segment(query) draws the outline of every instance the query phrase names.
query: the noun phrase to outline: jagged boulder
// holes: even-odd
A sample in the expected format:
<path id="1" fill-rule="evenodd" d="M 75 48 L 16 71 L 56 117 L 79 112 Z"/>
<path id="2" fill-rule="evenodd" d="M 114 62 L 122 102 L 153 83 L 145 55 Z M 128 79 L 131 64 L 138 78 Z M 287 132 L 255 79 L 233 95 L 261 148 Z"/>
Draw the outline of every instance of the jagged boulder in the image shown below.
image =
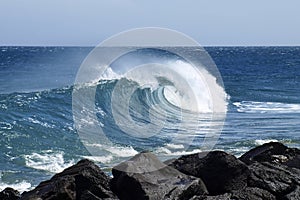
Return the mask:
<path id="1" fill-rule="evenodd" d="M 289 148 L 281 143 L 277 142 L 270 142 L 257 147 L 249 151 L 240 157 L 240 160 L 247 164 L 250 164 L 256 161 L 259 162 L 266 162 L 283 164 L 288 166 L 300 169 L 300 150 L 295 148 Z"/>
<path id="2" fill-rule="evenodd" d="M 112 189 L 117 194 L 120 199 L 128 200 L 137 199 L 141 200 L 146 199 L 183 199 L 181 200 L 189 199 L 196 195 L 202 195 L 207 193 L 207 190 L 201 179 L 191 176 L 186 175 L 171 167 L 167 166 L 159 160 L 158 160 L 156 156 L 148 152 L 144 152 L 135 156 L 131 159 L 125 162 L 124 162 L 113 168 L 112 173 L 114 178 L 112 180 Z"/>
<path id="3" fill-rule="evenodd" d="M 250 169 L 252 173 L 249 177 L 248 184 L 250 186 L 257 187 L 268 191 L 273 194 L 279 199 L 300 199 L 300 198 L 293 198 L 296 197 L 300 197 L 299 189 L 300 185 L 300 170 L 296 168 L 290 168 L 284 165 L 265 162 L 260 163 L 256 162 L 249 165 L 249 169 Z"/>
<path id="4" fill-rule="evenodd" d="M 21 196 L 19 192 L 18 191 L 8 187 L 9 188 L 6 188 L 2 191 L 0 193 L 0 199 L 3 200 L 16 200 L 20 199 Z"/>
<path id="5" fill-rule="evenodd" d="M 208 190 L 210 195 L 217 195 L 245 188 L 247 185 L 247 180 L 250 173 L 248 167 L 234 156 L 221 151 L 211 151 L 213 152 L 205 153 L 195 154 L 183 156 L 168 164 L 181 172 L 186 174 L 201 178 L 206 186 Z"/>
<path id="6" fill-rule="evenodd" d="M 77 164 L 66 169 L 62 172 L 55 175 L 49 180 L 41 183 L 34 189 L 28 192 L 22 193 L 22 200 L 42 199 L 53 200 L 70 200 L 81 199 L 79 200 L 88 199 L 117 199 L 110 189 L 110 178 L 101 171 L 99 167 L 92 162 L 86 159 L 78 162 Z"/>

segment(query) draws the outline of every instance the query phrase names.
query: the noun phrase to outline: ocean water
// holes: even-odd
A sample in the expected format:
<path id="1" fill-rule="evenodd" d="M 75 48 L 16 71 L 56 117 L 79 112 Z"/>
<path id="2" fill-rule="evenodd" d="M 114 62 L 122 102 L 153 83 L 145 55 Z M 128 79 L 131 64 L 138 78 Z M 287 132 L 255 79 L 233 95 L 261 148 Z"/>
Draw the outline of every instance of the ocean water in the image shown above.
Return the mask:
<path id="1" fill-rule="evenodd" d="M 124 134 L 122 130 L 116 126 L 113 119 L 112 100 L 114 89 L 118 84 L 126 88 L 132 88 L 136 82 L 122 79 L 108 70 L 106 80 L 96 81 L 91 85 L 74 85 L 78 69 L 92 48 L 88 47 L 0 47 L 0 170 L 0 191 L 8 186 L 24 191 L 36 186 L 40 181 L 48 179 L 55 173 L 59 172 L 83 158 L 87 158 L 96 162 L 109 173 L 109 167 L 143 150 L 147 149 L 162 155 L 166 158 L 182 155 L 188 153 L 200 152 L 204 134 L 195 126 L 193 115 L 185 114 L 193 123 L 177 126 L 181 119 L 177 116 L 183 113 L 178 111 L 176 98 L 172 98 L 173 90 L 162 88 L 161 83 L 168 85 L 168 79 L 161 78 L 158 86 L 151 85 L 140 87 L 133 93 L 130 102 L 129 114 L 136 122 L 149 123 L 151 116 L 160 119 L 160 113 L 168 112 L 167 122 L 173 126 L 164 128 L 159 136 L 147 137 L 145 139 Z M 211 56 L 218 68 L 222 77 L 227 101 L 227 114 L 222 132 L 214 148 L 224 150 L 239 156 L 251 148 L 269 141 L 279 141 L 291 147 L 300 147 L 300 47 L 207 47 L 206 50 Z M 74 122 L 72 103 L 73 93 L 87 87 L 94 87 L 97 92 L 95 96 L 96 119 L 109 138 L 116 145 L 112 146 L 105 146 L 102 142 L 84 143 L 80 137 Z M 175 133 L 184 133 L 188 139 L 193 132 L 194 141 L 189 141 L 189 149 L 185 148 L 185 143 L 174 143 L 171 139 Z M 91 155 L 87 148 L 96 147 L 103 150 L 100 155 Z M 147 111 L 151 105 L 157 105 L 154 114 Z M 184 68 L 181 62 L 176 61 L 173 65 Z M 92 119 L 86 118 L 84 123 L 94 123 Z M 205 114 L 209 106 L 203 106 L 202 110 Z M 192 56 L 194 51 L 200 50 L 196 48 L 190 51 Z M 141 52 L 147 55 L 154 52 Z M 200 96 L 204 93 L 195 93 Z M 148 82 L 145 77 L 143 81 Z"/>

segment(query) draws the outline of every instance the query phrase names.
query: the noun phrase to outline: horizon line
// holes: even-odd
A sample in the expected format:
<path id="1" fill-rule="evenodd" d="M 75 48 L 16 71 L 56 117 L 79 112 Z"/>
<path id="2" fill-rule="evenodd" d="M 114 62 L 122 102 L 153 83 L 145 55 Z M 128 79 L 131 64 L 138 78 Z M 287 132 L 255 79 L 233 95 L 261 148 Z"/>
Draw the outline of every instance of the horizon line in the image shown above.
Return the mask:
<path id="1" fill-rule="evenodd" d="M 300 47 L 300 44 L 294 45 L 260 45 L 254 44 L 256 45 L 200 45 L 200 47 Z M 13 44 L 15 45 L 0 45 L 0 47 L 81 47 L 90 48 L 97 47 L 97 44 L 96 46 L 90 45 L 17 45 Z"/>

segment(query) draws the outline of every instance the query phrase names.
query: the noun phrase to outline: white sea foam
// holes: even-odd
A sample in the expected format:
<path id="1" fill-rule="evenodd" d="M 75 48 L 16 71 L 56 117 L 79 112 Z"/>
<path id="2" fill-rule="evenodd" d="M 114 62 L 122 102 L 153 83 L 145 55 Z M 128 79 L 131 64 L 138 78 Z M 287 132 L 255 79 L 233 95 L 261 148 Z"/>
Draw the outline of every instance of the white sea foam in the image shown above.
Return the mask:
<path id="1" fill-rule="evenodd" d="M 90 160 L 95 162 L 104 163 L 104 164 L 109 163 L 113 160 L 113 156 L 111 155 L 107 155 L 109 156 L 82 156 L 82 157 Z"/>
<path id="2" fill-rule="evenodd" d="M 274 139 L 257 139 L 256 141 L 255 139 L 255 144 L 258 145 L 262 145 L 266 143 L 273 142 L 278 142 L 278 140 Z"/>
<path id="3" fill-rule="evenodd" d="M 49 128 L 54 128 L 55 126 L 55 125 L 47 123 L 48 122 L 43 122 L 33 118 L 29 117 L 28 120 L 30 122 L 36 124 L 38 124 L 44 127 Z"/>
<path id="4" fill-rule="evenodd" d="M 41 153 L 33 153 L 29 155 L 24 155 L 26 166 L 36 169 L 43 170 L 53 173 L 58 173 L 62 171 L 66 168 L 71 166 L 72 165 L 76 163 L 72 160 L 66 163 L 63 156 L 63 152 L 54 152 L 51 150 L 48 151 L 45 151 Z"/>
<path id="5" fill-rule="evenodd" d="M 176 71 L 188 84 L 190 88 L 193 92 L 196 98 L 197 102 L 198 111 L 203 112 L 223 112 L 227 110 L 226 105 L 227 107 L 227 97 L 226 93 L 222 87 L 216 82 L 216 77 L 213 76 L 207 71 L 203 68 L 197 70 L 197 69 L 193 67 L 188 63 L 179 60 L 175 61 L 172 61 L 167 64 L 171 69 Z M 179 100 L 173 99 L 174 95 L 169 96 L 165 97 L 170 99 L 168 100 L 172 102 L 174 101 L 176 102 Z M 183 109 L 188 109 L 192 106 L 188 104 L 186 105 L 181 105 L 187 107 Z"/>
<path id="6" fill-rule="evenodd" d="M 236 156 L 237 157 L 243 156 L 242 155 L 250 150 L 250 147 L 244 146 L 242 147 L 233 147 L 229 149 L 225 150 L 225 151 L 230 153 Z M 224 151 L 224 149 L 223 149 L 215 149 L 213 150 Z"/>
<path id="7" fill-rule="evenodd" d="M 0 104 L 0 108 L 4 109 L 5 110 L 9 109 L 8 108 L 7 105 L 3 103 L 4 104 Z"/>
<path id="8" fill-rule="evenodd" d="M 169 143 L 165 145 L 167 146 L 166 147 L 170 148 L 171 149 L 184 149 L 184 145 L 180 144 L 175 144 Z"/>
<path id="9" fill-rule="evenodd" d="M 195 149 L 190 151 L 172 151 L 169 149 L 165 147 L 161 147 L 159 148 L 154 152 L 160 154 L 160 155 L 175 156 L 180 156 L 185 155 L 198 153 L 203 152 L 199 149 Z"/>
<path id="10" fill-rule="evenodd" d="M 7 122 L 0 122 L 0 129 L 3 129 L 8 130 L 12 129 L 13 126 L 11 126 L 13 125 Z"/>
<path id="11" fill-rule="evenodd" d="M 32 189 L 32 187 L 30 183 L 25 181 L 21 181 L 21 182 L 9 184 L 8 183 L 0 182 L 0 191 L 1 191 L 8 187 L 12 188 L 16 190 L 17 190 L 22 193 L 22 192 L 27 191 Z"/>
<path id="12" fill-rule="evenodd" d="M 132 147 L 131 146 L 127 147 L 121 147 L 115 146 L 113 147 L 109 147 L 104 150 L 106 150 L 119 157 L 130 157 L 135 155 L 138 154 L 138 151 L 137 151 Z"/>
<path id="13" fill-rule="evenodd" d="M 263 102 L 247 101 L 243 101 L 241 102 L 234 102 L 233 105 L 237 107 L 237 111 L 239 112 L 248 113 L 300 113 L 300 104 L 291 104 L 275 102 Z"/>

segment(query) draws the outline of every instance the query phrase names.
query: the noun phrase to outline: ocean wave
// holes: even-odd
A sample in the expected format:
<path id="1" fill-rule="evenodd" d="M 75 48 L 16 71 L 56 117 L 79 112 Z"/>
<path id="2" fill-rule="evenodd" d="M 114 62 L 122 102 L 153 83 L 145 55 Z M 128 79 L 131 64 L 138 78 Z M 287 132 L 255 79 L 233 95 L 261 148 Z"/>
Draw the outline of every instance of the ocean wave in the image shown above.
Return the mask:
<path id="1" fill-rule="evenodd" d="M 213 112 L 224 111 L 223 108 L 217 108 L 214 99 L 223 103 L 219 105 L 226 105 L 226 93 L 216 78 L 205 69 L 200 71 L 190 64 L 181 60 L 166 60 L 165 67 L 157 66 L 152 69 L 139 69 L 135 73 L 131 71 L 124 75 L 115 67 L 108 67 L 101 77 L 86 83 L 78 83 L 69 86 L 26 93 L 16 93 L 6 94 L 0 97 L 4 104 L 0 106 L 16 109 L 9 114 L 13 117 L 15 113 L 20 113 L 23 121 L 15 127 L 24 130 L 26 134 L 39 137 L 44 134 L 55 135 L 59 132 L 66 132 L 64 129 L 75 134 L 82 130 L 90 141 L 86 142 L 84 138 L 80 138 L 84 145 L 90 143 L 105 143 L 92 135 L 101 129 L 113 144 L 109 146 L 85 146 L 103 154 L 91 154 L 97 157 L 86 157 L 104 163 L 110 163 L 118 159 L 124 159 L 136 155 L 139 150 L 149 150 L 165 144 L 170 153 L 166 149 L 164 154 L 177 155 L 182 155 L 199 151 L 184 152 L 184 148 L 194 137 L 208 133 L 207 129 L 217 130 L 213 123 L 209 124 Z M 56 173 L 71 165 L 73 161 L 65 161 L 62 152 L 47 152 L 43 151 L 24 156 L 27 167 Z M 177 144 L 173 140 L 178 134 L 185 138 L 181 140 L 185 144 Z M 72 102 L 74 95 L 78 92 L 80 98 L 78 102 Z M 95 95 L 83 95 L 85 91 L 89 91 L 95 89 Z M 212 96 L 211 92 L 219 91 L 220 96 Z M 36 112 L 27 114 L 27 109 Z M 74 120 L 74 130 L 72 126 L 72 120 Z M 46 135 L 45 141 L 50 141 Z M 26 127 L 33 127 L 32 131 Z M 205 129 L 200 127 L 200 122 Z M 123 69 L 122 65 L 118 66 Z"/>
<path id="2" fill-rule="evenodd" d="M 264 102 L 246 101 L 243 101 L 239 102 L 234 102 L 233 105 L 237 107 L 237 111 L 243 113 L 300 113 L 300 104 L 294 104 L 275 102 Z"/>
<path id="3" fill-rule="evenodd" d="M 58 173 L 62 171 L 66 168 L 71 166 L 75 164 L 74 160 L 73 160 L 66 162 L 63 157 L 64 153 L 62 152 L 54 152 L 51 150 L 47 150 L 49 151 L 44 151 L 40 153 L 33 153 L 29 155 L 24 155 L 25 161 L 26 166 L 35 169 L 47 171 L 53 173 Z"/>
<path id="4" fill-rule="evenodd" d="M 119 72 L 123 70 L 124 66 L 107 66 L 100 77 L 88 83 L 77 83 L 74 87 L 72 96 L 73 104 L 73 112 L 76 126 L 82 141 L 92 155 L 97 157 L 101 162 L 110 163 L 111 159 L 105 159 L 102 157 L 106 152 L 113 157 L 113 160 L 120 158 L 125 158 L 136 155 L 139 152 L 135 149 L 149 150 L 151 151 L 161 145 L 166 145 L 166 150 L 159 150 L 166 155 L 172 156 L 200 152 L 196 150 L 188 152 L 184 151 L 185 145 L 189 145 L 193 138 L 198 136 L 220 131 L 223 124 L 224 114 L 227 110 L 227 102 L 228 96 L 224 90 L 218 83 L 216 78 L 204 69 L 200 72 L 188 63 L 181 60 L 169 60 L 162 66 L 153 64 L 145 66 L 138 67 L 123 74 Z M 97 139 L 101 142 L 106 143 L 112 142 L 112 145 L 106 146 L 93 145 Z M 179 137 L 183 144 L 173 144 Z M 124 147 L 115 147 L 116 143 Z M 219 95 L 215 96 L 211 93 L 218 93 Z M 108 138 L 109 142 L 102 142 Z M 216 115 L 220 113 L 220 117 Z M 100 132 L 101 135 L 96 135 Z"/>

